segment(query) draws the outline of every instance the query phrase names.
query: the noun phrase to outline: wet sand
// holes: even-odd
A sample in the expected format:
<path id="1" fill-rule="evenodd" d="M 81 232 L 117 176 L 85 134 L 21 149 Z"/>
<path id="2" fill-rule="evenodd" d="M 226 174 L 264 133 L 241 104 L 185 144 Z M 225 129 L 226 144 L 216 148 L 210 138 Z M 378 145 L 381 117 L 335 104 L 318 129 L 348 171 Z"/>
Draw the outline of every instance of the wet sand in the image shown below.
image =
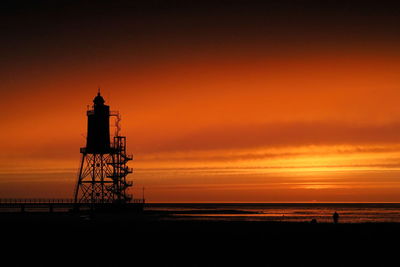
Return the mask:
<path id="1" fill-rule="evenodd" d="M 199 266 L 284 266 L 288 264 L 292 266 L 343 266 L 347 265 L 360 266 L 376 262 L 380 267 L 386 261 L 397 258 L 400 233 L 400 224 L 392 223 L 334 224 L 312 224 L 308 222 L 298 223 L 247 221 L 225 221 L 165 220 L 164 215 L 150 214 L 138 216 L 115 214 L 98 214 L 94 216 L 85 215 L 32 213 L 33 214 L 0 214 L 1 228 L 2 258 L 12 257 L 19 267 L 27 263 L 32 266 L 52 264 L 64 264 L 78 266 Z"/>

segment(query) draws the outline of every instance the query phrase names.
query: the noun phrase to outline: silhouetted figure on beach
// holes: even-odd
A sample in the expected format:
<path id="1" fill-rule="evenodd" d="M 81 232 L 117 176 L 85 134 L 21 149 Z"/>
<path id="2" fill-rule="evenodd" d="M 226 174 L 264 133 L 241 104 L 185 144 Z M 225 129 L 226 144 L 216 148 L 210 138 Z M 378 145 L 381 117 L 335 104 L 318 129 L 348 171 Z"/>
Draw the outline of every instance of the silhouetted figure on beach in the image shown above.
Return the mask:
<path id="1" fill-rule="evenodd" d="M 338 224 L 339 220 L 339 214 L 335 211 L 333 215 L 333 220 L 335 224 Z"/>

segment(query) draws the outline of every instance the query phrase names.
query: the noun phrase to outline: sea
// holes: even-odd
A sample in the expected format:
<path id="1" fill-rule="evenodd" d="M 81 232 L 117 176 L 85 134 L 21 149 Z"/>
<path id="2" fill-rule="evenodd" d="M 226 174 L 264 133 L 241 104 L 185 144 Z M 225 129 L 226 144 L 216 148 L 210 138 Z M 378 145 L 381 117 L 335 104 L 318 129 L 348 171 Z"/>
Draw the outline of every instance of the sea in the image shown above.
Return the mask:
<path id="1" fill-rule="evenodd" d="M 287 222 L 304 222 L 333 223 L 333 215 L 336 211 L 339 215 L 339 222 L 346 223 L 400 223 L 400 203 L 224 203 L 190 204 L 186 203 L 172 204 L 162 204 L 150 203 L 145 206 L 146 211 L 167 215 L 162 218 L 165 220 L 202 220 L 233 221 L 264 221 Z"/>

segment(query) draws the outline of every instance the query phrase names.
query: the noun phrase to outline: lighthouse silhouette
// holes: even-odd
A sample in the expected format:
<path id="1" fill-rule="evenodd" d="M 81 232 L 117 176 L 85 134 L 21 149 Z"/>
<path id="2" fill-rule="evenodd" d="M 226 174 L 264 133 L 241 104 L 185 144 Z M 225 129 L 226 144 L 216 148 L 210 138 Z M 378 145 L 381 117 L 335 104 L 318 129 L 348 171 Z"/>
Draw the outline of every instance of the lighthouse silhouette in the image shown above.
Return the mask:
<path id="1" fill-rule="evenodd" d="M 109 106 L 105 105 L 105 101 L 98 91 L 98 95 L 94 98 L 93 103 L 93 110 L 87 111 L 88 123 L 87 142 L 86 147 L 86 151 L 89 153 L 106 154 L 110 152 L 110 124 L 109 126 L 110 118 L 110 110 Z"/>
<path id="2" fill-rule="evenodd" d="M 97 207 L 106 205 L 110 206 L 123 205 L 135 202 L 132 195 L 128 194 L 128 189 L 134 184 L 130 181 L 127 181 L 127 175 L 132 173 L 132 169 L 125 164 L 133 158 L 126 154 L 126 137 L 119 134 L 120 130 L 120 116 L 118 112 L 112 112 L 101 95 L 100 90 L 93 100 L 93 106 L 87 112 L 87 118 L 88 122 L 87 131 L 86 146 L 80 149 L 81 156 L 81 162 L 77 181 L 74 194 L 74 201 L 77 206 L 80 204 L 95 204 Z M 110 121 L 113 116 L 116 124 L 116 130 L 111 143 L 110 137 Z"/>

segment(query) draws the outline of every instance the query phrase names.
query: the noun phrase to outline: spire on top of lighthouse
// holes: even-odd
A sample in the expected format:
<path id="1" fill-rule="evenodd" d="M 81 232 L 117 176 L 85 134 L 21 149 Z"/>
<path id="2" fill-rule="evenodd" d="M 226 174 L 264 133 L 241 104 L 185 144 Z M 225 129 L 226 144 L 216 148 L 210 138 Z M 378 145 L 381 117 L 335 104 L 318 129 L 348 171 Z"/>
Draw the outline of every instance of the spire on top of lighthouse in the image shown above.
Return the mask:
<path id="1" fill-rule="evenodd" d="M 105 101 L 103 97 L 101 96 L 100 92 L 100 88 L 98 88 L 98 93 L 96 97 L 95 97 L 93 101 L 95 105 L 104 105 Z"/>

